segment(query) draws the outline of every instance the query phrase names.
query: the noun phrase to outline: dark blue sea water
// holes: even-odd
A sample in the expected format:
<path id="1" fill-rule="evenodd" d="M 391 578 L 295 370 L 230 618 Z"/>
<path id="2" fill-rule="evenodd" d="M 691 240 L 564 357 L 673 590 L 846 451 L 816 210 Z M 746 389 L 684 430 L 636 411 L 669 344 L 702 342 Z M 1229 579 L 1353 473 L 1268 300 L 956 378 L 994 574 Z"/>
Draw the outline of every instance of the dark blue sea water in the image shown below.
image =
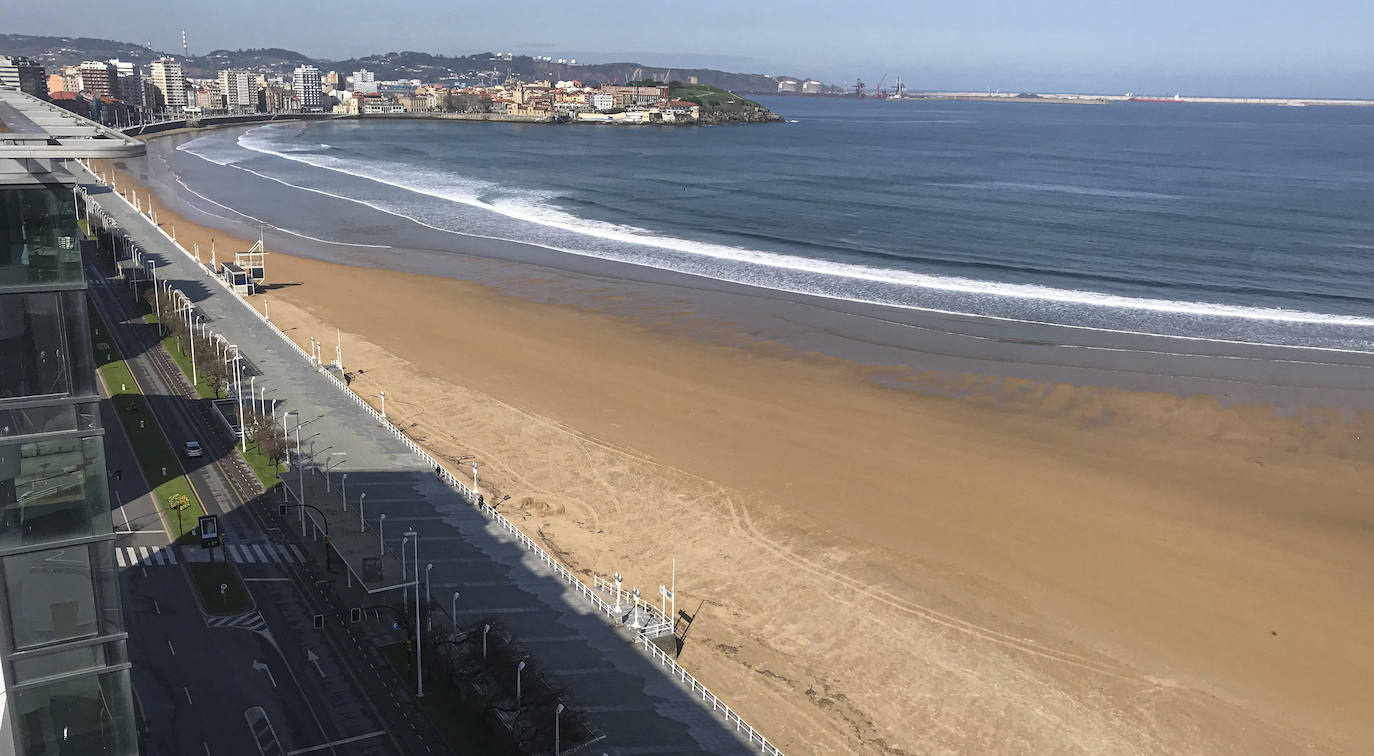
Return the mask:
<path id="1" fill-rule="evenodd" d="M 290 123 L 204 135 L 182 145 L 177 160 L 202 160 L 272 178 L 282 191 L 303 187 L 388 211 L 399 227 L 414 222 L 449 231 L 529 242 L 561 250 L 778 289 L 860 301 L 1088 327 L 1374 351 L 1374 108 L 1150 104 L 1077 105 L 868 101 L 777 98 L 764 101 L 789 120 L 785 124 L 696 128 L 648 128 L 451 123 L 422 121 Z M 340 201 L 339 218 L 295 217 L 286 201 L 264 201 L 248 210 L 268 223 L 322 239 L 381 244 L 393 233 L 349 226 L 349 201 Z M 223 202 L 215 181 L 192 182 L 192 189 Z"/>

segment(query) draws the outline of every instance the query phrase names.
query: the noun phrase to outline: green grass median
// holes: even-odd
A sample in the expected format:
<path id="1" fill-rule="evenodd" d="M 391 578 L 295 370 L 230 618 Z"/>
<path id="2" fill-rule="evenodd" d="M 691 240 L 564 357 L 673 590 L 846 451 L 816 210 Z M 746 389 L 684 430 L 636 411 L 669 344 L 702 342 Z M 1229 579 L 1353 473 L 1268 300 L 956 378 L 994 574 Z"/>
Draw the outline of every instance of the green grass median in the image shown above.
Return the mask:
<path id="1" fill-rule="evenodd" d="M 198 376 L 193 372 L 191 357 L 188 351 L 184 351 L 180 342 L 174 335 L 170 334 L 162 338 L 163 346 L 189 382 L 193 384 L 199 397 L 203 400 L 221 399 L 207 381 L 194 382 L 194 378 Z M 247 451 L 240 451 L 265 489 L 271 489 L 280 482 L 280 466 L 258 450 L 256 442 L 250 440 L 247 445 Z M 159 322 L 155 313 L 145 313 L 144 320 L 150 323 Z M 203 356 L 197 355 L 197 366 L 202 364 Z"/>
<path id="2" fill-rule="evenodd" d="M 204 511 L 198 498 L 181 469 L 179 459 L 170 447 L 139 385 L 110 336 L 110 332 L 98 315 L 93 303 L 87 303 L 91 321 L 92 341 L 98 369 L 111 395 L 111 400 L 119 420 L 131 442 L 144 476 L 150 486 L 174 541 L 181 542 L 198 525 L 198 518 Z M 171 505 L 172 497 L 180 494 L 186 496 L 192 504 L 179 514 Z"/>
<path id="3" fill-rule="evenodd" d="M 208 613 L 214 615 L 232 615 L 241 614 L 251 610 L 254 604 L 245 586 L 233 566 L 225 562 L 192 562 L 188 564 L 194 585 L 200 597 L 203 609 Z M 217 553 L 223 554 L 222 547 Z"/>

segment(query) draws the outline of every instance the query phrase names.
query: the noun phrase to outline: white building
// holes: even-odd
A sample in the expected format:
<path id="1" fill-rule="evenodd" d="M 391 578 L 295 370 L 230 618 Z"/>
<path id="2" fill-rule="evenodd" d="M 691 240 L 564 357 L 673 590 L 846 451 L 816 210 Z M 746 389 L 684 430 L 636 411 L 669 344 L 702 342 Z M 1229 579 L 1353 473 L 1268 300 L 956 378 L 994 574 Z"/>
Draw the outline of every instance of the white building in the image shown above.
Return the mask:
<path id="1" fill-rule="evenodd" d="M 802 82 L 801 92 L 805 94 L 821 94 L 824 90 L 824 84 L 818 80 L 810 79 Z"/>
<path id="2" fill-rule="evenodd" d="M 219 72 L 219 89 L 224 99 L 224 108 L 231 113 L 247 113 L 255 111 L 257 104 L 256 89 L 254 85 L 254 77 L 250 71 L 239 69 L 226 69 Z"/>
<path id="3" fill-rule="evenodd" d="M 164 108 L 171 110 L 181 110 L 187 106 L 187 101 L 184 77 L 181 62 L 168 58 L 162 58 L 151 63 L 151 78 L 154 86 L 160 94 Z"/>
<path id="4" fill-rule="evenodd" d="M 368 94 L 376 93 L 378 90 L 374 72 L 364 69 L 354 72 L 353 77 L 353 91 Z"/>
<path id="5" fill-rule="evenodd" d="M 310 65 L 296 67 L 293 73 L 292 85 L 303 112 L 319 112 L 323 110 L 323 93 L 322 88 L 323 80 L 319 69 Z"/>
<path id="6" fill-rule="evenodd" d="M 608 93 L 602 93 L 598 92 L 591 95 L 589 99 L 591 105 L 595 110 L 604 112 L 614 109 L 615 105 L 614 100 L 614 96 Z"/>

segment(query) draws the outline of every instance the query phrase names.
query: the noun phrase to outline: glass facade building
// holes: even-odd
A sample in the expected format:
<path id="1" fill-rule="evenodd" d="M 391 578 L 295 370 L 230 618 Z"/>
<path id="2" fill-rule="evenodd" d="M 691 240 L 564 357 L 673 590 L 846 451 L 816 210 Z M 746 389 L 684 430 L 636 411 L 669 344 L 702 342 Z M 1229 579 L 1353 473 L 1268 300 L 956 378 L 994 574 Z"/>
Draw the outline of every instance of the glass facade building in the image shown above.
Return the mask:
<path id="1" fill-rule="evenodd" d="M 85 156 L 24 116 L 24 108 L 34 107 L 11 90 L 0 90 L 0 315 L 0 755 L 55 756 L 139 753 L 124 624 L 120 601 L 105 456 L 72 179 L 61 160 Z"/>

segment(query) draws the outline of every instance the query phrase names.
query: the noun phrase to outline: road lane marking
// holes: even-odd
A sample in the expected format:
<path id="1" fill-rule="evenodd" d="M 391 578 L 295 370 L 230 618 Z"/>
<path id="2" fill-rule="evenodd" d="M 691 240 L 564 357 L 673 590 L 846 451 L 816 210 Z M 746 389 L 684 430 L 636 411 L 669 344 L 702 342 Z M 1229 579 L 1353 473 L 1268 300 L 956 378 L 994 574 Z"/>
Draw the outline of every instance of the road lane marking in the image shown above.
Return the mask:
<path id="1" fill-rule="evenodd" d="M 194 705 L 188 688 L 184 687 L 183 689 L 187 700 L 189 705 Z"/>
<path id="2" fill-rule="evenodd" d="M 251 559 L 248 561 L 260 561 L 265 563 L 269 561 L 261 546 L 253 543 L 252 547 L 254 552 L 256 553 L 257 559 Z"/>
<path id="3" fill-rule="evenodd" d="M 123 568 L 127 566 L 122 547 L 115 549 L 117 563 L 120 568 Z"/>
<path id="4" fill-rule="evenodd" d="M 373 732 L 348 738 L 336 740 L 305 748 L 289 751 L 286 756 L 296 756 L 303 754 L 353 743 L 379 736 L 386 734 L 384 730 L 379 730 Z"/>
<path id="5" fill-rule="evenodd" d="M 139 563 L 142 564 L 146 564 L 146 562 L 149 558 L 149 553 L 146 547 L 138 546 L 137 550 L 140 556 Z"/>
<path id="6" fill-rule="evenodd" d="M 167 639 L 167 644 L 172 656 L 175 656 L 176 654 L 174 647 L 171 641 Z"/>

